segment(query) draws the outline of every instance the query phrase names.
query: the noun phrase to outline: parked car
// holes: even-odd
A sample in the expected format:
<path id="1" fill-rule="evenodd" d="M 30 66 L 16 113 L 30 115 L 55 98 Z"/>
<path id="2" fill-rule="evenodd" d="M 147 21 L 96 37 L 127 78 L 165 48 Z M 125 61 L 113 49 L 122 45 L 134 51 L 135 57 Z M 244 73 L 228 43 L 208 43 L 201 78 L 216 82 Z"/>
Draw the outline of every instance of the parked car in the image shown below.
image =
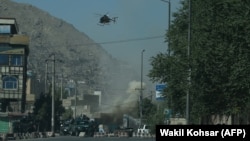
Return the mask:
<path id="1" fill-rule="evenodd" d="M 87 120 L 83 121 L 78 121 L 76 124 L 75 130 L 77 130 L 75 132 L 77 136 L 81 133 L 79 132 L 86 132 L 84 133 L 88 132 L 88 130 L 90 127 L 90 122 Z"/>
<path id="2" fill-rule="evenodd" d="M 62 121 L 61 124 L 60 131 L 60 135 L 64 135 L 79 136 L 79 135 L 81 132 L 85 132 L 85 135 L 83 136 L 94 136 L 94 132 L 97 132 L 98 130 L 98 126 L 94 119 L 91 119 L 84 115 L 80 115 L 82 116 L 79 116 L 75 119 L 72 118 L 65 121 Z"/>

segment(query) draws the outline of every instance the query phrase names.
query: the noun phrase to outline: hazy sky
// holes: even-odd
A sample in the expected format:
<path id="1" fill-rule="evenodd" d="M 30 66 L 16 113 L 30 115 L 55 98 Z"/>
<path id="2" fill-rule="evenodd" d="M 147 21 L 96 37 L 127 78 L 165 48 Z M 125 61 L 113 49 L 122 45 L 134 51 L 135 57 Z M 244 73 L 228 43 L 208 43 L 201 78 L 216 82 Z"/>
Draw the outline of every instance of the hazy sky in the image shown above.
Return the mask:
<path id="1" fill-rule="evenodd" d="M 161 52 L 167 52 L 167 43 L 164 42 L 164 35 L 168 27 L 168 13 L 169 3 L 161 0 L 12 0 L 18 2 L 31 4 L 51 14 L 51 15 L 63 20 L 71 24 L 80 31 L 83 32 L 97 43 L 101 43 L 102 47 L 115 58 L 126 62 L 132 65 L 140 72 L 141 58 L 141 51 L 145 49 L 143 56 L 144 75 L 146 75 L 151 67 L 149 61 L 150 58 Z M 98 25 L 100 15 L 106 14 L 107 12 L 110 17 L 118 17 L 117 22 L 109 25 L 102 26 Z M 180 0 L 170 0 L 171 4 L 171 13 L 176 12 L 180 7 Z M 106 42 L 110 43 L 102 44 Z"/>

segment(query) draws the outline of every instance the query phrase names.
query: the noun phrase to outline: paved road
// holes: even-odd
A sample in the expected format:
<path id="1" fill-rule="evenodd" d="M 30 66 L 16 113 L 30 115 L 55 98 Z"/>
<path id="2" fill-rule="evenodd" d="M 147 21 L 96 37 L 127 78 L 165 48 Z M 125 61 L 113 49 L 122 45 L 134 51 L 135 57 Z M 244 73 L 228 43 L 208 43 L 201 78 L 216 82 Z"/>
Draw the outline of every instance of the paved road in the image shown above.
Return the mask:
<path id="1" fill-rule="evenodd" d="M 57 137 L 52 137 L 44 138 L 28 139 L 23 139 L 19 141 L 84 141 L 82 140 L 87 141 L 155 141 L 155 138 L 145 138 L 129 137 L 101 137 L 97 138 L 91 137 L 82 137 L 66 136 L 61 136 Z"/>

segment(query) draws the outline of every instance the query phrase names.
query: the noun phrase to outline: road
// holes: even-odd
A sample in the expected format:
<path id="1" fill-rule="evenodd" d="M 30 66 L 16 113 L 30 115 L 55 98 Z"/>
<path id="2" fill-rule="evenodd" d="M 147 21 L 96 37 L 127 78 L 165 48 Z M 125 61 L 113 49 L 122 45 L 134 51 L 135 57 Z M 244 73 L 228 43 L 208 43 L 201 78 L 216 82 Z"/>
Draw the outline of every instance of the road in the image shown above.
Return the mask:
<path id="1" fill-rule="evenodd" d="M 82 137 L 66 136 L 60 136 L 56 137 L 41 138 L 31 139 L 23 139 L 19 141 L 84 141 L 82 140 L 87 141 L 155 141 L 155 138 L 147 138 L 131 137 L 101 137 L 97 138 L 91 137 Z"/>

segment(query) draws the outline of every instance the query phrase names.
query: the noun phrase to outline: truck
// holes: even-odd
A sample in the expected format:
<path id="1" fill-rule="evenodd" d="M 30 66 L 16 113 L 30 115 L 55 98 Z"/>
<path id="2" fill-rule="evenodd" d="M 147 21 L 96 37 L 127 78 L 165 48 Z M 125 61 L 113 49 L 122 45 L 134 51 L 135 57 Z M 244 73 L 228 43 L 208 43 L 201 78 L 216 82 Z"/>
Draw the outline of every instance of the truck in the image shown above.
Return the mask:
<path id="1" fill-rule="evenodd" d="M 148 125 L 144 124 L 142 125 L 137 129 L 137 133 L 142 134 L 149 134 L 150 132 L 150 127 Z"/>
<path id="2" fill-rule="evenodd" d="M 118 129 L 116 129 L 114 133 L 116 134 L 123 133 L 127 133 L 128 137 L 132 137 L 134 130 L 136 126 L 136 118 L 135 120 L 132 116 L 125 114 L 123 114 L 123 120 L 122 124 L 123 123 L 121 127 Z"/>
<path id="3" fill-rule="evenodd" d="M 127 133 L 128 137 L 130 137 L 132 136 L 135 128 L 137 127 L 134 121 L 135 121 L 132 117 L 126 114 L 120 113 L 116 114 L 112 113 L 101 113 L 97 114 L 93 117 L 96 117 L 96 120 L 98 124 L 102 124 L 104 127 L 105 132 L 107 136 L 113 136 L 126 135 Z"/>

